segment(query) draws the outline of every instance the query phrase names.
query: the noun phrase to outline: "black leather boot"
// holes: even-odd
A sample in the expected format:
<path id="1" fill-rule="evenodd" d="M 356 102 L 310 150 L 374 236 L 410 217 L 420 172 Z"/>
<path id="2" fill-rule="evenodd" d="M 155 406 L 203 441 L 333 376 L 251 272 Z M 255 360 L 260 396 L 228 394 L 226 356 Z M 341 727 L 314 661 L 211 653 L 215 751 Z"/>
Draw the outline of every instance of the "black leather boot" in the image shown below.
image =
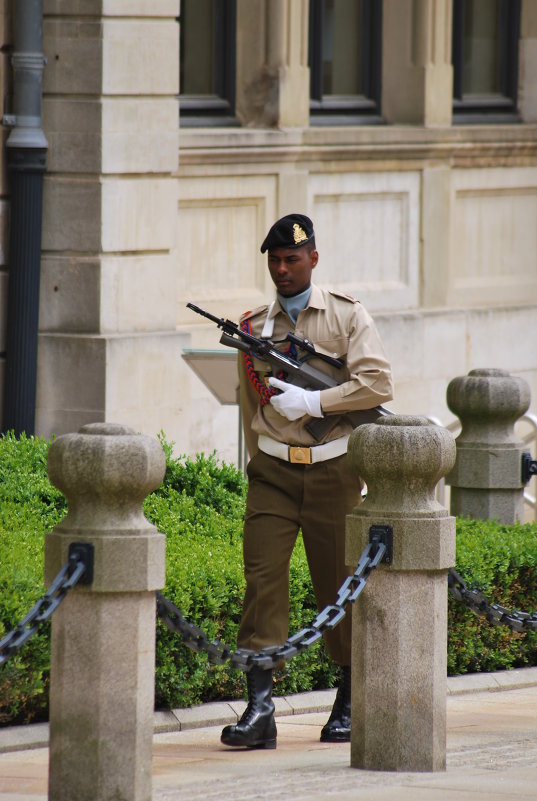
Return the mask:
<path id="1" fill-rule="evenodd" d="M 342 666 L 341 677 L 334 704 L 329 718 L 322 730 L 320 738 L 321 742 L 346 742 L 350 741 L 351 724 L 351 668 L 348 666 Z"/>
<path id="2" fill-rule="evenodd" d="M 276 748 L 276 741 L 277 731 L 274 719 L 274 704 L 271 697 L 272 691 L 272 671 L 253 667 L 247 674 L 248 705 L 239 722 L 235 725 L 226 726 L 223 730 L 221 736 L 221 742 L 229 746 L 272 749 Z"/>

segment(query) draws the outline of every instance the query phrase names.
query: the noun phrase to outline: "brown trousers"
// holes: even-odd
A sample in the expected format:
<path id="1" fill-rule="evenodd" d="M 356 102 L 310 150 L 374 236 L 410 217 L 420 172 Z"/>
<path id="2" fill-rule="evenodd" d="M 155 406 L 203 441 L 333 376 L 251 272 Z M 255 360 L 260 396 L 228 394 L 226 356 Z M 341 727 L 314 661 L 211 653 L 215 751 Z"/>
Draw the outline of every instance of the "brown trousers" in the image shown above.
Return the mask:
<path id="1" fill-rule="evenodd" d="M 346 455 L 312 465 L 290 464 L 259 451 L 251 460 L 247 469 L 249 484 L 245 516 L 243 548 L 246 586 L 242 618 L 238 636 L 238 646 L 258 651 L 265 646 L 282 644 L 288 638 L 289 614 L 289 564 L 299 529 L 301 529 L 318 609 L 335 602 L 339 588 L 347 576 L 354 572 L 345 566 L 345 518 L 361 500 L 359 479 L 350 471 Z M 351 639 L 350 606 L 345 617 L 334 629 L 324 632 L 326 649 L 337 664 L 350 665 Z"/>

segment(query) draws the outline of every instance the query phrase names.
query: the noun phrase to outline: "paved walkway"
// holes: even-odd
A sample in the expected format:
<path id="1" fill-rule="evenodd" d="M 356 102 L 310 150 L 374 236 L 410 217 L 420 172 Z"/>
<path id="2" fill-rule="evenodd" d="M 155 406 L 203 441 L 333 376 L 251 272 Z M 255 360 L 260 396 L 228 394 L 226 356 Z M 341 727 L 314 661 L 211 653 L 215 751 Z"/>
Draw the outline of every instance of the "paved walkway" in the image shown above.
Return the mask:
<path id="1" fill-rule="evenodd" d="M 213 704 L 156 716 L 153 769 L 153 801 L 232 801 L 262 801 L 277 798 L 296 801 L 411 801 L 537 801 L 537 667 L 493 674 L 459 677 L 448 680 L 447 771 L 439 773 L 395 773 L 364 771 L 349 767 L 349 744 L 332 745 L 319 743 L 319 734 L 334 695 L 333 691 L 292 696 L 278 701 L 278 748 L 272 751 L 232 750 L 220 745 L 219 736 L 222 723 L 235 720 L 245 704 Z M 0 801 L 47 801 L 47 726 L 40 725 L 0 730 Z"/>

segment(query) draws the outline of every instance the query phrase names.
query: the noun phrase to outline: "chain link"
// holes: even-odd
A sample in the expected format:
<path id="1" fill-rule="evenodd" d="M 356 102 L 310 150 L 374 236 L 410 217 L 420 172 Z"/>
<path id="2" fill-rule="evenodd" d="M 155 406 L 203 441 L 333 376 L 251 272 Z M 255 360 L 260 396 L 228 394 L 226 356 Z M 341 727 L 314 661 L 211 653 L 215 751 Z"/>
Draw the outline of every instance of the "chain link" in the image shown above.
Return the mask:
<path id="1" fill-rule="evenodd" d="M 263 669 L 272 669 L 282 661 L 286 661 L 320 640 L 325 630 L 334 628 L 345 617 L 347 604 L 354 602 L 362 591 L 371 572 L 380 562 L 386 552 L 386 546 L 383 542 L 369 542 L 361 555 L 355 572 L 345 580 L 338 592 L 336 602 L 326 607 L 320 612 L 312 623 L 287 639 L 283 645 L 266 647 L 257 652 L 240 648 L 234 651 L 228 646 L 217 640 L 210 641 L 203 630 L 186 620 L 179 609 L 161 593 L 157 593 L 157 612 L 162 621 L 170 630 L 180 634 L 186 646 L 198 652 L 203 651 L 207 653 L 210 663 L 222 664 L 229 660 L 232 666 L 247 672 L 254 666 Z"/>
<path id="2" fill-rule="evenodd" d="M 485 617 L 493 625 L 506 625 L 518 632 L 537 631 L 537 613 L 531 614 L 523 611 L 509 610 L 497 604 L 490 604 L 484 594 L 474 589 L 468 589 L 466 583 L 454 569 L 450 568 L 448 575 L 448 586 L 451 593 L 456 599 L 464 603 L 475 613 Z"/>
<path id="3" fill-rule="evenodd" d="M 272 669 L 280 662 L 287 661 L 320 640 L 324 632 L 337 626 L 345 616 L 348 604 L 355 602 L 363 590 L 370 574 L 382 560 L 386 552 L 386 546 L 383 542 L 375 541 L 367 544 L 361 555 L 354 573 L 345 580 L 338 591 L 336 602 L 325 607 L 317 616 L 311 624 L 289 637 L 283 645 L 266 647 L 257 652 L 241 648 L 234 650 L 217 640 L 210 641 L 202 629 L 185 619 L 180 609 L 161 593 L 157 592 L 157 614 L 170 630 L 180 634 L 186 646 L 197 652 L 206 652 L 211 663 L 224 664 L 227 660 L 235 667 L 247 672 L 254 666 L 264 669 Z M 83 544 L 73 544 L 69 556 L 69 560 L 61 569 L 44 595 L 35 604 L 19 624 L 0 641 L 0 666 L 9 660 L 41 627 L 50 617 L 66 596 L 68 590 L 80 583 L 91 583 L 93 576 L 93 555 L 91 547 Z M 448 572 L 448 586 L 451 593 L 456 599 L 466 604 L 473 612 L 486 618 L 493 625 L 506 625 L 518 632 L 537 631 L 537 614 L 508 609 L 497 604 L 490 604 L 484 594 L 474 589 L 467 589 L 466 581 L 451 567 Z"/>
<path id="4" fill-rule="evenodd" d="M 60 570 L 45 593 L 34 605 L 16 627 L 0 640 L 0 666 L 6 662 L 43 626 L 66 596 L 67 592 L 78 583 L 88 583 L 83 579 L 84 575 L 92 574 L 92 563 L 87 562 L 89 557 L 92 561 L 92 555 L 88 557 L 87 545 L 81 545 L 79 550 L 76 545 L 70 552 L 68 561 Z"/>

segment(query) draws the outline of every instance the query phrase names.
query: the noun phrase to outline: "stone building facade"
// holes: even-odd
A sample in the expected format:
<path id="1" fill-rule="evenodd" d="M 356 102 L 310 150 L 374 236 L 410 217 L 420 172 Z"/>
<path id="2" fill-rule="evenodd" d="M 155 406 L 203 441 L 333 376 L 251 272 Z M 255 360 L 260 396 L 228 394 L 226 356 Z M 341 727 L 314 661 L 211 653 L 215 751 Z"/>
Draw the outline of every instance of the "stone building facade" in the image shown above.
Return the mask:
<path id="1" fill-rule="evenodd" d="M 237 460 L 237 408 L 220 403 L 183 359 L 184 350 L 219 350 L 217 331 L 185 308 L 188 300 L 230 320 L 272 297 L 272 287 L 259 245 L 274 218 L 291 211 L 307 212 L 315 222 L 320 260 L 315 277 L 319 284 L 358 296 L 375 318 L 393 366 L 395 381 L 394 411 L 452 419 L 444 398 L 449 380 L 476 367 L 499 367 L 525 378 L 537 398 L 537 38 L 537 3 L 522 0 L 517 38 L 517 76 L 513 115 L 457 114 L 454 110 L 453 25 L 458 0 L 383 0 L 379 23 L 378 115 L 367 119 L 315 118 L 311 96 L 311 23 L 308 0 L 235 0 L 233 7 L 233 107 L 229 119 L 198 118 L 185 101 L 178 125 L 179 37 L 178 0 L 44 0 L 44 128 L 48 143 L 43 220 L 36 431 L 47 436 L 75 430 L 84 423 L 99 420 L 120 421 L 152 435 L 163 429 L 179 453 L 212 452 L 228 460 Z M 5 329 L 9 187 L 4 166 L 1 178 L 1 332 Z M 9 45 L 10 1 L 1 3 L 2 43 Z M 4 97 L 10 80 L 9 49 L 1 48 Z M 187 34 L 188 0 L 183 0 L 182 16 Z M 224 365 L 233 384 L 233 362 Z"/>

